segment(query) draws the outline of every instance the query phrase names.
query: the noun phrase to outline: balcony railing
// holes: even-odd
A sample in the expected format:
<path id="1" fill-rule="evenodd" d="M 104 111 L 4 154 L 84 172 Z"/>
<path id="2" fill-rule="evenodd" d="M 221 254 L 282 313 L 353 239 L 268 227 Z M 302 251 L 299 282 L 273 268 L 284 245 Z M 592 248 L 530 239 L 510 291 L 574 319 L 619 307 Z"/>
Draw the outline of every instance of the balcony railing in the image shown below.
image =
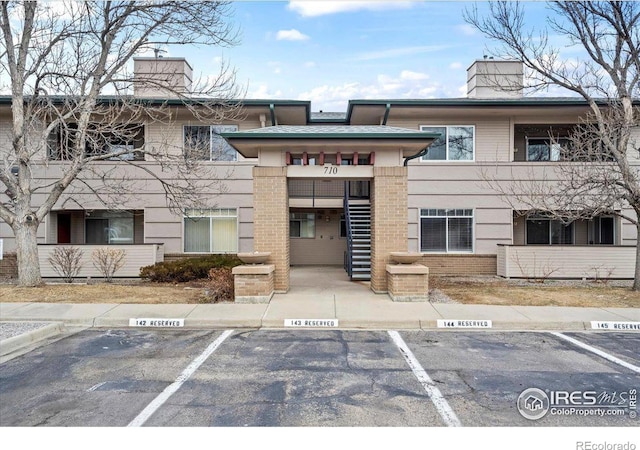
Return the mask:
<path id="1" fill-rule="evenodd" d="M 143 244 L 121 245 L 84 245 L 62 244 L 43 244 L 38 246 L 39 259 L 41 272 L 41 276 L 47 278 L 56 278 L 61 277 L 54 269 L 49 259 L 56 247 L 78 247 L 82 253 L 80 261 L 81 269 L 77 278 L 100 278 L 104 275 L 93 265 L 92 256 L 93 251 L 99 248 L 120 249 L 125 250 L 125 259 L 124 266 L 113 275 L 116 277 L 124 277 L 128 278 L 139 277 L 141 267 L 164 261 L 164 244 Z"/>
<path id="2" fill-rule="evenodd" d="M 498 245 L 497 260 L 497 275 L 507 278 L 549 279 L 557 278 L 576 279 L 630 279 L 634 278 L 636 246 L 582 245 L 519 246 L 511 245 Z"/>

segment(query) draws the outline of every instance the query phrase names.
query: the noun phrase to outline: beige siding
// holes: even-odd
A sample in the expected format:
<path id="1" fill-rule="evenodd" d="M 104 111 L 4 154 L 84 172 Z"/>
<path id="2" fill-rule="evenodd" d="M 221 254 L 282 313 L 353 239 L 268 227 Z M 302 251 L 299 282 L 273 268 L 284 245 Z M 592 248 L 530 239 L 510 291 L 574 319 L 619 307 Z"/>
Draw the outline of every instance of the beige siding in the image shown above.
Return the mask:
<path id="1" fill-rule="evenodd" d="M 482 120 L 472 116 L 463 116 L 452 119 L 444 119 L 440 117 L 433 117 L 426 114 L 424 117 L 409 119 L 397 119 L 388 121 L 388 125 L 412 129 L 420 129 L 420 126 L 463 125 L 471 125 L 475 127 L 475 161 L 511 161 L 511 127 L 509 117 L 501 117 L 491 120 Z"/>
<path id="2" fill-rule="evenodd" d="M 92 277 L 93 278 L 101 278 L 102 274 L 94 266 L 92 262 L 92 252 L 99 248 L 123 249 L 126 253 L 124 266 L 114 274 L 117 277 L 138 277 L 140 272 L 141 267 L 163 261 L 164 250 L 161 245 L 135 245 L 117 246 L 81 245 L 76 247 L 82 251 L 81 264 L 82 268 L 78 276 L 80 278 Z M 42 245 L 38 247 L 39 251 L 39 259 L 41 270 L 42 277 L 59 277 L 47 259 L 58 245 Z"/>
<path id="3" fill-rule="evenodd" d="M 584 278 L 588 279 L 601 278 L 633 278 L 635 266 L 635 247 L 631 246 L 622 247 L 618 246 L 503 246 L 498 253 L 498 275 L 510 278 Z"/>

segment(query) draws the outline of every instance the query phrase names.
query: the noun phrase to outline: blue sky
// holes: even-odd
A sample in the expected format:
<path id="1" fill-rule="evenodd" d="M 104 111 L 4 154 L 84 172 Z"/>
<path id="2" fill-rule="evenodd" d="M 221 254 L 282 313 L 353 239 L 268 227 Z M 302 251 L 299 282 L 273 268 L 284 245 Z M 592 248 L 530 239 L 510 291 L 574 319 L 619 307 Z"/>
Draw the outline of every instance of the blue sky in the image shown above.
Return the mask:
<path id="1" fill-rule="evenodd" d="M 463 20 L 462 11 L 474 3 L 453 1 L 389 2 L 309 1 L 237 1 L 232 4 L 234 24 L 241 30 L 240 44 L 232 48 L 170 48 L 170 56 L 186 56 L 197 73 L 205 76 L 218 72 L 221 57 L 237 70 L 237 81 L 247 88 L 247 98 L 310 100 L 314 111 L 345 111 L 348 99 L 461 97 L 465 95 L 466 70 L 473 60 L 481 58 L 488 48 L 496 47 Z M 526 6 L 531 25 L 544 28 L 545 5 L 540 2 L 526 2 Z M 482 12 L 487 9 L 487 3 L 479 2 L 478 6 Z"/>

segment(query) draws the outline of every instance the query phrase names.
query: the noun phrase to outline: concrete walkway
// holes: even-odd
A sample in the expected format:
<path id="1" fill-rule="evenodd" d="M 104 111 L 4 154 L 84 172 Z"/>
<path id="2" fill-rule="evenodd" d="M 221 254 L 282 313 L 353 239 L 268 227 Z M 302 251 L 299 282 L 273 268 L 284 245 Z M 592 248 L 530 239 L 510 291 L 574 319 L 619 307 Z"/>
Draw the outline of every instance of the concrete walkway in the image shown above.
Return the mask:
<path id="1" fill-rule="evenodd" d="M 128 327 L 130 318 L 151 318 L 184 319 L 185 328 L 284 328 L 285 319 L 336 319 L 340 329 L 437 329 L 437 319 L 475 321 L 492 320 L 492 329 L 515 330 L 591 330 L 591 321 L 640 322 L 640 308 L 599 308 L 469 305 L 437 303 L 395 303 L 385 294 L 374 294 L 366 282 L 350 282 L 342 268 L 320 267 L 291 268 L 291 288 L 287 294 L 275 294 L 269 304 L 171 304 L 165 305 L 127 304 L 110 304 L 106 298 L 103 304 L 24 303 L 0 302 L 0 322 L 25 322 L 60 323 L 68 327 L 92 327 L 109 328 Z M 3 337 L 0 345 L 5 353 L 7 337 Z"/>

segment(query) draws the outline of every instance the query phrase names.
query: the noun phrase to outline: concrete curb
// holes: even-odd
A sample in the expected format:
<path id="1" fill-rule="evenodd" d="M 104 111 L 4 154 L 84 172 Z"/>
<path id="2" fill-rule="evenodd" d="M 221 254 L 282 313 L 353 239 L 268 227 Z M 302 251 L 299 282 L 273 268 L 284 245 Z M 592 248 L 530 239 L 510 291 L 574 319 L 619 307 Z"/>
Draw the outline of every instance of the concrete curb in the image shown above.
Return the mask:
<path id="1" fill-rule="evenodd" d="M 62 333 L 64 329 L 64 324 L 61 322 L 54 322 L 37 329 L 15 336 L 0 341 L 0 357 L 3 357 L 36 343 L 52 337 Z"/>

